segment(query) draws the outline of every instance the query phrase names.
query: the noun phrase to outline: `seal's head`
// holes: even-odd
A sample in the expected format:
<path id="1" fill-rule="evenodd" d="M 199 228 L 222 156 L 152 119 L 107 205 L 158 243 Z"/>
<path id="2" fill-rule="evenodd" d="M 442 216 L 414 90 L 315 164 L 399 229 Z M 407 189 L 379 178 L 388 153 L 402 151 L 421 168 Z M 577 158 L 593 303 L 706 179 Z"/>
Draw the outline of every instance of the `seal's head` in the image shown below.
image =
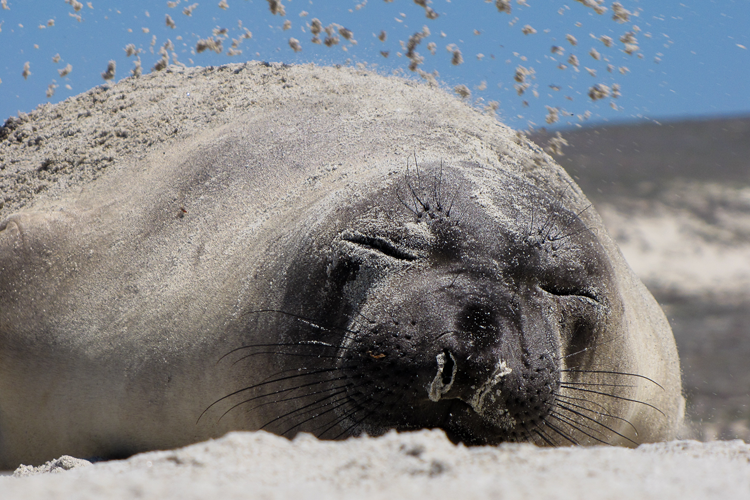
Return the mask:
<path id="1" fill-rule="evenodd" d="M 279 380 L 272 391 L 247 399 L 279 399 L 279 393 L 307 392 L 304 409 L 292 409 L 269 421 L 267 428 L 285 434 L 305 429 L 327 439 L 361 433 L 376 435 L 391 429 L 443 428 L 452 439 L 470 444 L 485 444 L 528 439 L 543 444 L 573 443 L 590 439 L 606 443 L 623 434 L 596 420 L 595 413 L 616 415 L 592 398 L 604 384 L 578 380 L 576 373 L 604 372 L 601 364 L 592 367 L 592 352 L 607 345 L 606 332 L 618 324 L 622 306 L 612 284 L 613 270 L 598 239 L 578 213 L 567 208 L 559 197 L 515 176 L 506 175 L 501 189 L 483 189 L 477 164 L 454 168 L 437 164 L 394 179 L 326 220 L 338 220 L 323 239 L 319 233 L 286 276 L 292 276 L 283 305 L 276 312 L 287 315 L 289 335 L 274 352 L 282 362 Z M 610 372 L 625 372 L 616 361 L 605 368 Z"/>

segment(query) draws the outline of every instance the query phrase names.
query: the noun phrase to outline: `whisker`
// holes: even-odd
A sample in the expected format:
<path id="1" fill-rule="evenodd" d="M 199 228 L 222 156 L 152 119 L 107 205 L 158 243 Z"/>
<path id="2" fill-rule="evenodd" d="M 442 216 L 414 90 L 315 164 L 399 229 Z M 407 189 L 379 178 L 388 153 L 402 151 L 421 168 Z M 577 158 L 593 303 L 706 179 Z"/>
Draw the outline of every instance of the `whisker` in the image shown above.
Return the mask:
<path id="1" fill-rule="evenodd" d="M 582 422 L 576 422 L 573 418 L 559 413 L 555 411 L 551 411 L 548 415 L 571 427 L 581 432 L 584 432 L 576 426 L 583 427 L 592 431 L 603 435 L 604 434 L 600 429 L 596 429 Z"/>
<path id="2" fill-rule="evenodd" d="M 534 431 L 544 442 L 550 446 L 554 447 L 556 445 L 548 438 L 547 438 L 545 434 L 539 428 L 535 428 Z"/>
<path id="3" fill-rule="evenodd" d="M 623 422 L 629 425 L 633 430 L 636 436 L 638 435 L 637 429 L 631 422 L 624 418 L 612 414 L 606 411 L 602 413 L 568 401 L 564 401 L 564 405 L 567 405 L 602 416 L 609 418 L 615 419 Z M 572 399 L 586 401 L 591 402 L 581 398 L 572 398 L 566 397 L 566 399 Z M 556 402 L 557 406 L 568 409 L 560 403 Z M 605 408 L 601 405 L 597 405 L 603 408 Z"/>
<path id="4" fill-rule="evenodd" d="M 300 353 L 295 353 L 279 351 L 261 351 L 259 352 L 251 353 L 243 356 L 233 362 L 231 366 L 235 365 L 246 359 L 259 355 L 269 354 L 281 356 L 302 357 L 320 359 L 326 358 L 329 359 L 338 359 L 339 357 L 335 355 L 310 354 Z"/>
<path id="5" fill-rule="evenodd" d="M 631 373 L 614 371 L 596 370 L 565 369 L 561 369 L 560 372 L 581 373 L 608 374 L 628 376 L 636 377 L 644 379 L 654 384 L 663 390 L 665 390 L 663 386 L 658 383 L 650 378 L 643 375 L 635 374 Z"/>
<path id="6" fill-rule="evenodd" d="M 395 194 L 400 203 L 411 212 L 412 212 L 413 215 L 418 216 L 418 212 L 415 211 L 410 205 L 405 202 L 404 202 L 399 193 L 397 189 L 395 193 Z"/>
<path id="7" fill-rule="evenodd" d="M 555 361 L 560 361 L 597 348 L 612 342 L 615 342 L 621 340 L 617 337 L 604 341 L 598 342 L 576 352 L 559 357 L 554 357 Z M 571 371 L 569 370 L 559 370 L 562 371 Z"/>
<path id="8" fill-rule="evenodd" d="M 331 333 L 338 333 L 342 331 L 355 334 L 360 333 L 343 327 L 326 327 L 318 324 L 313 320 L 300 315 L 276 309 L 260 309 L 256 310 L 247 311 L 241 316 L 246 316 L 251 314 L 272 313 L 284 315 L 298 320 L 304 324 L 323 331 Z"/>
<path id="9" fill-rule="evenodd" d="M 625 436 L 619 432 L 591 417 L 569 408 L 563 405 L 558 405 L 558 408 L 569 412 L 579 416 L 587 419 L 605 428 L 611 432 L 630 442 L 636 446 L 640 444 Z"/>
<path id="10" fill-rule="evenodd" d="M 340 433 L 332 438 L 335 440 L 339 439 L 342 436 L 350 431 L 350 430 L 358 425 L 369 417 L 373 412 L 374 414 L 374 410 L 371 410 L 370 412 L 350 426 Z"/>
<path id="11" fill-rule="evenodd" d="M 226 395 L 220 398 L 207 407 L 200 415 L 196 423 L 197 424 L 205 413 L 215 405 L 233 396 L 259 387 L 267 384 L 279 382 L 296 378 L 332 372 L 340 370 L 340 368 L 326 368 L 328 369 L 317 370 L 313 372 L 298 374 L 266 381 L 243 388 Z"/>
<path id="12" fill-rule="evenodd" d="M 329 422 L 318 427 L 317 430 L 324 426 L 328 426 L 323 430 L 317 436 L 322 437 L 332 429 L 352 416 L 364 409 L 363 406 L 352 399 L 349 401 L 354 405 L 354 409 L 345 414 L 338 417 Z M 353 427 L 361 423 L 363 419 L 358 421 L 353 425 L 345 430 L 341 433 L 333 437 L 334 440 L 350 430 Z M 363 418 L 366 418 L 373 413 L 371 411 Z"/>
<path id="13" fill-rule="evenodd" d="M 602 409 L 605 414 L 609 416 L 608 412 L 608 408 L 603 405 L 590 400 L 585 398 L 579 398 L 568 395 L 564 395 L 560 393 L 556 393 L 556 399 L 560 398 L 568 400 L 572 400 L 584 402 L 594 405 Z M 571 402 L 566 404 L 572 404 Z M 589 411 L 595 411 L 594 409 Z"/>
<path id="14" fill-rule="evenodd" d="M 374 320 L 369 318 L 363 314 L 362 315 L 361 311 L 356 311 L 356 314 L 361 317 L 365 319 L 369 324 L 374 324 L 377 322 Z M 356 332 L 354 333 L 358 333 L 360 332 Z"/>
<path id="15" fill-rule="evenodd" d="M 567 384 L 566 385 L 589 386 L 615 387 L 634 388 L 638 386 L 631 385 L 617 384 L 595 383 L 573 382 L 567 381 L 563 383 Z"/>
<path id="16" fill-rule="evenodd" d="M 443 166 L 443 161 L 441 158 L 440 165 L 439 174 L 435 180 L 433 184 L 433 200 L 438 210 L 442 211 L 443 208 L 442 203 L 442 195 L 441 190 L 442 186 Z"/>
<path id="17" fill-rule="evenodd" d="M 543 420 L 544 425 L 545 425 L 561 436 L 568 441 L 575 445 L 576 445 L 580 444 L 572 438 L 568 436 L 564 433 L 558 429 L 545 419 L 546 420 Z"/>
<path id="18" fill-rule="evenodd" d="M 580 217 L 583 213 L 590 209 L 594 205 L 590 204 L 569 218 L 570 222 L 563 227 L 563 230 L 566 230 L 576 222 L 580 222 L 584 227 L 583 229 L 565 235 L 561 237 L 556 236 L 549 241 L 557 241 L 565 239 L 569 237 L 574 236 L 583 232 L 590 231 L 581 220 Z"/>
<path id="19" fill-rule="evenodd" d="M 291 427 L 287 428 L 284 432 L 280 433 L 280 435 L 284 436 L 294 429 L 297 428 L 306 423 L 322 416 L 350 403 L 350 399 L 348 397 L 344 397 L 344 398 L 327 403 L 303 413 L 304 414 L 322 408 L 326 406 L 335 405 L 325 411 L 312 416 L 298 423 Z M 316 404 L 329 398 L 325 398 L 315 403 Z M 341 401 L 343 400 L 343 403 L 339 404 L 335 404 Z"/>
<path id="20" fill-rule="evenodd" d="M 642 401 L 606 393 L 576 387 L 566 386 L 562 383 L 560 387 L 567 387 L 568 389 L 591 393 L 622 400 L 641 404 L 649 407 L 655 410 L 661 414 L 666 418 L 666 415 L 658 408 L 648 403 Z"/>
<path id="21" fill-rule="evenodd" d="M 338 392 L 330 394 L 313 402 L 290 411 L 282 415 L 280 415 L 267 422 L 259 428 L 260 430 L 264 429 L 271 424 L 300 412 L 307 413 L 310 411 L 314 411 L 333 403 L 326 403 L 318 407 L 315 406 L 332 398 L 347 393 L 343 390 Z M 316 415 L 308 419 L 307 419 L 286 430 L 282 435 L 312 419 L 320 415 Z M 308 409 L 310 409 L 306 412 L 302 411 Z"/>
<path id="22" fill-rule="evenodd" d="M 231 411 L 238 407 L 259 399 L 273 396 L 287 392 L 295 391 L 307 387 L 348 379 L 344 376 L 338 378 L 322 380 L 276 391 L 255 396 L 244 400 L 234 405 L 224 412 L 219 419 L 220 420 Z M 346 387 L 351 384 L 344 384 L 346 385 L 333 387 L 321 391 L 309 392 L 290 398 L 272 401 L 263 403 L 247 410 L 248 412 L 267 405 L 306 397 L 310 395 L 317 394 Z"/>
<path id="23" fill-rule="evenodd" d="M 300 395 L 288 398 L 270 402 L 263 403 L 253 408 L 246 410 L 251 411 L 259 407 L 271 404 L 275 404 L 279 402 L 290 401 L 297 399 L 305 398 L 315 394 L 322 394 L 331 391 L 341 389 L 346 389 L 346 392 L 350 392 L 352 390 L 362 386 L 367 385 L 365 383 L 357 385 L 353 385 L 349 383 L 346 384 L 329 388 L 324 390 L 307 393 Z M 352 401 L 355 401 L 351 395 L 346 396 Z"/>
<path id="24" fill-rule="evenodd" d="M 273 343 L 251 344 L 238 347 L 231 350 L 219 358 L 216 363 L 217 365 L 227 357 L 234 353 L 244 350 L 256 348 L 271 347 L 320 347 L 340 349 L 351 349 L 347 347 L 339 347 L 325 342 L 314 340 L 307 340 L 309 341 L 304 341 L 285 343 Z M 279 355 L 284 353 L 279 351 Z"/>
<path id="25" fill-rule="evenodd" d="M 609 445 L 610 444 L 584 431 L 575 425 L 574 425 L 567 421 L 563 420 L 557 415 L 550 413 L 550 417 L 555 419 L 571 427 L 581 433 L 600 443 Z M 580 443 L 575 442 L 576 446 Z"/>

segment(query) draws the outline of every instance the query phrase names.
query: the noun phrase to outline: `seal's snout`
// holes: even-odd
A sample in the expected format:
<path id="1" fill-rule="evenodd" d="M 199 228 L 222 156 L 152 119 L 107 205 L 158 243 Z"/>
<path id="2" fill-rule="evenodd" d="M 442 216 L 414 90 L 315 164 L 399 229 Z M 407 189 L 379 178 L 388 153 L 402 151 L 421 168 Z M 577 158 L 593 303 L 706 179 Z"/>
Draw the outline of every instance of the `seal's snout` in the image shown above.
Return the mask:
<path id="1" fill-rule="evenodd" d="M 377 434 L 389 428 L 406 429 L 426 427 L 442 427 L 454 440 L 474 444 L 493 443 L 527 438 L 544 420 L 554 406 L 556 393 L 559 387 L 559 371 L 552 353 L 553 346 L 531 340 L 545 337 L 537 331 L 541 326 L 524 318 L 513 311 L 524 308 L 511 299 L 502 300 L 481 294 L 447 308 L 447 300 L 420 301 L 418 308 L 399 305 L 367 312 L 366 316 L 371 322 L 347 348 L 342 358 L 343 366 L 355 386 L 353 398 L 368 414 L 366 432 Z"/>

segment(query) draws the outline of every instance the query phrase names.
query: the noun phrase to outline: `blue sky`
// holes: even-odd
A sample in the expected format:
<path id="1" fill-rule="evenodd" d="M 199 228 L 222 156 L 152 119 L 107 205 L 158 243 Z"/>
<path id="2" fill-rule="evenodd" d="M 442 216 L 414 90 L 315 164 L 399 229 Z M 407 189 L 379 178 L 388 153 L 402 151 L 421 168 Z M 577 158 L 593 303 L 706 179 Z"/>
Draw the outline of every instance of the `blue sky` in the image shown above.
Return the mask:
<path id="1" fill-rule="evenodd" d="M 623 24 L 612 19 L 612 1 L 602 0 L 608 10 L 601 15 L 579 1 L 511 0 L 511 14 L 499 12 L 493 0 L 433 0 L 430 4 L 439 17 L 428 20 L 424 9 L 410 0 L 282 0 L 287 15 L 272 15 L 267 0 L 225 0 L 226 10 L 219 7 L 220 0 L 183 0 L 171 8 L 166 0 L 91 0 L 75 11 L 76 0 L 5 0 L 8 8 L 0 10 L 0 120 L 48 102 L 54 103 L 105 83 L 101 76 L 110 60 L 116 60 L 116 81 L 129 76 L 135 57 L 127 57 L 124 48 L 133 43 L 140 51 L 144 74 L 159 60 L 158 49 L 170 39 L 179 63 L 204 66 L 258 60 L 292 63 L 349 64 L 365 63 L 381 72 L 401 71 L 405 76 L 418 78 L 409 68 L 402 43 L 426 25 L 430 33 L 415 50 L 425 59 L 420 68 L 428 72 L 439 71 L 439 80 L 451 87 L 464 83 L 472 92 L 470 99 L 479 106 L 499 100 L 498 117 L 515 128 L 543 127 L 550 108 L 558 108 L 560 119 L 553 127 L 644 119 L 663 121 L 672 119 L 750 113 L 750 0 L 692 0 L 666 2 L 621 0 L 623 7 L 636 14 Z M 343 39 L 332 47 L 311 43 L 310 22 L 317 17 L 325 27 L 333 22 L 352 31 L 356 45 Z M 227 28 L 221 55 L 209 50 L 196 54 L 196 41 L 211 37 L 215 28 Z M 619 85 L 621 96 L 592 101 L 587 93 L 594 84 Z M 513 81 L 519 65 L 534 71 L 524 81 L 530 85 L 520 97 Z M 633 31 L 639 50 L 628 56 L 619 37 Z M 253 36 L 240 42 L 238 55 L 227 55 L 228 48 L 247 28 Z M 445 49 L 452 44 L 462 52 L 463 64 L 451 65 L 452 53 Z M 298 38 L 302 51 L 294 52 L 288 43 L 290 37 Z M 572 53 L 579 59 L 578 71 L 567 61 Z M 182 12 L 186 7 L 198 3 L 189 17 Z M 600 41 L 603 35 L 613 39 L 611 48 Z M 69 63 L 73 69 L 67 76 L 58 74 Z M 45 96 L 50 84 L 57 85 L 51 98 Z M 165 15 L 172 17 L 176 28 L 166 26 Z M 388 36 L 384 43 L 375 36 L 383 30 Z M 26 79 L 21 75 L 27 61 L 30 72 Z M 592 47 L 601 55 L 599 61 L 590 55 Z M 430 42 L 437 44 L 434 56 L 427 47 Z M 554 45 L 564 50 L 562 55 L 551 52 Z M 577 45 L 570 44 L 565 35 L 576 37 Z M 526 24 L 537 32 L 523 34 Z M 288 19 L 291 29 L 282 29 Z M 379 52 L 389 51 L 387 59 Z"/>

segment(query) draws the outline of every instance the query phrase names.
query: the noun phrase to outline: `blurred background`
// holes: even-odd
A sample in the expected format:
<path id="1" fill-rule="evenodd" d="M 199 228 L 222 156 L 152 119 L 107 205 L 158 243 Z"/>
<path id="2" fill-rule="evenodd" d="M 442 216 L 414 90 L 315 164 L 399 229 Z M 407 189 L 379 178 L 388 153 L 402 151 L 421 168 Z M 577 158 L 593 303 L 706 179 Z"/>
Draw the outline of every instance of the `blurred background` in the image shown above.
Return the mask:
<path id="1" fill-rule="evenodd" d="M 0 0 L 0 120 L 139 73 L 161 70 L 171 64 L 209 66 L 251 60 L 275 62 L 360 65 L 381 73 L 434 82 L 460 95 L 477 108 L 493 110 L 500 121 L 526 132 L 543 147 L 559 134 L 568 144 L 549 150 L 589 195 L 629 262 L 663 306 L 672 325 L 683 363 L 683 376 L 693 437 L 706 440 L 740 438 L 750 441 L 750 99 L 750 3 L 746 0 L 687 0 L 680 2 L 585 0 L 266 0 L 154 1 Z"/>

